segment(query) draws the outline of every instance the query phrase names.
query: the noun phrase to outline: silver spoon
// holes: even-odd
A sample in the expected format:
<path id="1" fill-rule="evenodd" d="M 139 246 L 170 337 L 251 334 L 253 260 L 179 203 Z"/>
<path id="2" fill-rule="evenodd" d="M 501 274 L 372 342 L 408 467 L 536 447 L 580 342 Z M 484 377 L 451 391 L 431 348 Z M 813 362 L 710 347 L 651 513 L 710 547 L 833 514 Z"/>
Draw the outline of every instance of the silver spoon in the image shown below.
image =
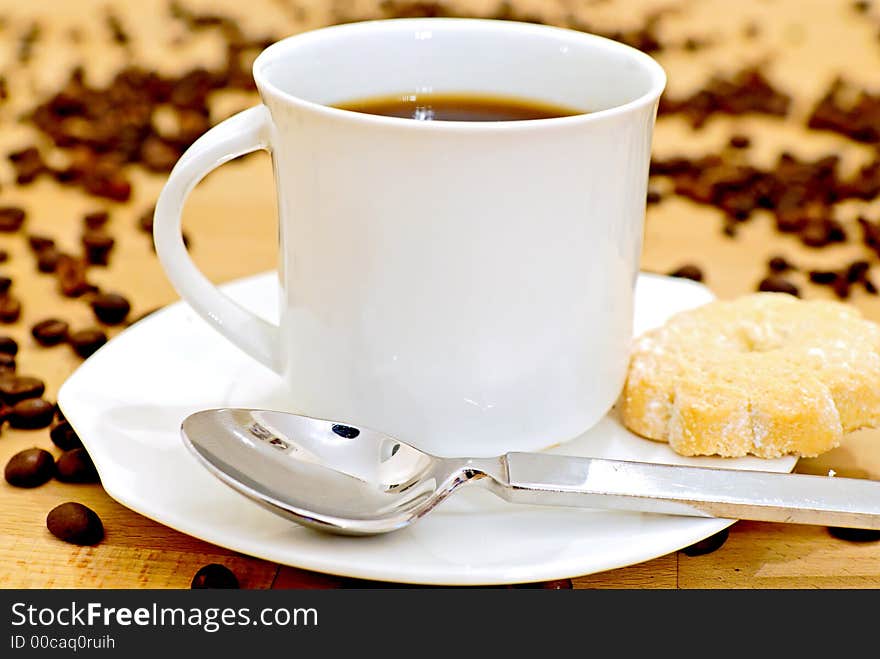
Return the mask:
<path id="1" fill-rule="evenodd" d="M 533 453 L 510 453 L 496 458 L 440 458 L 423 452 L 392 437 L 365 428 L 283 412 L 245 409 L 218 409 L 198 412 L 186 418 L 181 426 L 184 442 L 198 460 L 221 481 L 277 514 L 322 531 L 350 535 L 373 535 L 401 529 L 420 519 L 463 484 L 477 481 L 508 502 L 560 506 L 615 509 L 689 516 L 740 519 L 874 529 L 880 529 L 880 481 L 833 477 L 679 466 Z"/>

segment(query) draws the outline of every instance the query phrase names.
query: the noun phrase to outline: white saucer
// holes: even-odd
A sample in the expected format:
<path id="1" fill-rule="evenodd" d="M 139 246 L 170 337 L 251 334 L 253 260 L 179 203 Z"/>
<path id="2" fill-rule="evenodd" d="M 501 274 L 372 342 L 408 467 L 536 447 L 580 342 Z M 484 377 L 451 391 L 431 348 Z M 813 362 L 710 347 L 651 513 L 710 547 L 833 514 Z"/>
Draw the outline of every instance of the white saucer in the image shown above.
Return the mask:
<path id="1" fill-rule="evenodd" d="M 92 356 L 66 381 L 59 393 L 59 405 L 93 457 L 106 492 L 123 505 L 182 532 L 231 549 L 279 563 L 345 576 L 420 584 L 477 585 L 529 582 L 571 577 L 634 564 L 680 549 L 727 527 L 731 521 L 618 512 L 509 505 L 477 487 L 461 491 L 420 522 L 403 531 L 379 537 L 353 538 L 324 535 L 281 519 L 223 485 L 194 461 L 181 442 L 178 429 L 185 416 L 199 409 L 228 406 L 285 408 L 285 396 L 279 378 L 240 352 L 208 327 L 186 304 L 176 303 L 131 326 Z M 626 431 L 612 413 L 584 436 L 557 448 L 553 452 L 622 459 L 788 472 L 797 460 L 682 458 L 665 445 L 640 438 Z M 672 313 L 713 299 L 706 287 L 684 280 L 642 274 L 638 279 L 635 329 L 637 333 L 662 322 Z M 272 273 L 236 281 L 224 287 L 229 295 L 271 320 L 277 303 L 277 279 Z"/>

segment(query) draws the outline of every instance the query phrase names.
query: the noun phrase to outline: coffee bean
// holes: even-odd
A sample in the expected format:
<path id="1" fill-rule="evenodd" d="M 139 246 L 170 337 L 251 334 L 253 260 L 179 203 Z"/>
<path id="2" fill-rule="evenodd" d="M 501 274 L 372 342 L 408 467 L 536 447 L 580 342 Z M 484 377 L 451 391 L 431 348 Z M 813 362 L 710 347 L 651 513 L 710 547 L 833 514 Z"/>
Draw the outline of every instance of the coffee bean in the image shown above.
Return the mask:
<path id="1" fill-rule="evenodd" d="M 7 354 L 13 356 L 17 354 L 19 346 L 17 342 L 12 337 L 8 336 L 0 335 L 0 353 Z"/>
<path id="2" fill-rule="evenodd" d="M 151 135 L 143 142 L 140 154 L 140 160 L 144 167 L 151 171 L 159 173 L 170 171 L 181 155 L 181 150 L 172 143 L 157 136 Z"/>
<path id="3" fill-rule="evenodd" d="M 647 193 L 646 200 L 647 205 L 653 205 L 658 203 L 662 200 L 662 196 L 659 192 L 655 190 L 649 189 Z"/>
<path id="4" fill-rule="evenodd" d="M 686 264 L 670 272 L 669 276 L 690 279 L 699 282 L 703 281 L 703 272 L 698 266 L 691 264 Z"/>
<path id="5" fill-rule="evenodd" d="M 16 206 L 4 206 L 0 208 L 0 232 L 16 232 L 21 228 L 26 216 L 24 209 Z"/>
<path id="6" fill-rule="evenodd" d="M 85 226 L 90 229 L 99 229 L 104 227 L 109 220 L 109 211 L 95 211 L 86 214 L 83 219 Z"/>
<path id="7" fill-rule="evenodd" d="M 8 293 L 12 285 L 13 281 L 10 277 L 6 276 L 0 276 L 0 295 L 4 295 Z"/>
<path id="8" fill-rule="evenodd" d="M 811 282 L 822 285 L 828 285 L 836 281 L 839 275 L 836 271 L 813 270 L 809 272 L 809 278 Z"/>
<path id="9" fill-rule="evenodd" d="M 14 356 L 3 353 L 0 353 L 0 375 L 14 373 L 16 369 L 16 361 Z"/>
<path id="10" fill-rule="evenodd" d="M 804 244 L 810 247 L 823 247 L 833 243 L 842 242 L 846 241 L 846 235 L 841 225 L 837 222 L 833 220 L 826 220 L 817 222 L 809 222 L 803 229 L 800 234 L 801 240 Z"/>
<path id="11" fill-rule="evenodd" d="M 64 451 L 68 451 L 82 447 L 82 442 L 70 424 L 66 420 L 62 420 L 50 429 L 50 437 L 53 443 L 59 448 Z"/>
<path id="12" fill-rule="evenodd" d="M 224 565 L 213 563 L 200 568 L 194 576 L 191 583 L 191 589 L 239 589 L 239 584 L 238 579 L 232 571 Z"/>
<path id="13" fill-rule="evenodd" d="M 561 579 L 557 580 L 529 583 L 520 583 L 507 586 L 508 589 L 531 589 L 554 590 L 573 589 L 573 585 L 571 579 Z"/>
<path id="14" fill-rule="evenodd" d="M 107 265 L 109 261 L 109 255 L 116 241 L 108 234 L 99 230 L 90 230 L 85 232 L 82 238 L 82 243 L 85 249 L 86 259 L 90 264 L 97 265 Z"/>
<path id="15" fill-rule="evenodd" d="M 55 409 L 53 404 L 41 398 L 29 398 L 15 403 L 12 407 L 9 414 L 9 422 L 11 427 L 21 429 L 35 429 L 47 427 L 52 423 L 54 416 Z"/>
<path id="16" fill-rule="evenodd" d="M 715 551 L 721 547 L 727 540 L 729 536 L 729 527 L 706 538 L 681 550 L 685 555 L 693 557 L 707 554 Z"/>
<path id="17" fill-rule="evenodd" d="M 54 247 L 49 247 L 39 252 L 37 256 L 37 268 L 39 272 L 46 273 L 52 273 L 56 271 L 62 254 Z"/>
<path id="18" fill-rule="evenodd" d="M 56 472 L 56 476 L 59 481 L 70 483 L 96 483 L 100 482 L 100 478 L 92 460 L 84 447 L 79 447 L 65 451 L 58 459 L 55 464 Z"/>
<path id="19" fill-rule="evenodd" d="M 37 323 L 31 328 L 31 333 L 35 340 L 41 345 L 46 347 L 56 345 L 66 340 L 69 327 L 68 323 L 62 320 L 55 318 L 48 318 Z"/>
<path id="20" fill-rule="evenodd" d="M 750 137 L 743 135 L 738 134 L 730 137 L 729 141 L 729 145 L 734 148 L 739 149 L 744 149 L 749 147 L 751 143 Z"/>
<path id="21" fill-rule="evenodd" d="M 768 267 L 771 271 L 779 273 L 795 269 L 793 265 L 784 257 L 780 256 L 774 256 L 768 260 Z"/>
<path id="22" fill-rule="evenodd" d="M 91 302 L 91 306 L 95 315 L 100 322 L 109 325 L 114 325 L 122 323 L 125 319 L 130 311 L 130 303 L 124 296 L 114 293 L 101 293 L 92 298 Z"/>
<path id="23" fill-rule="evenodd" d="M 69 334 L 68 341 L 76 354 L 83 358 L 87 358 L 95 352 L 106 343 L 108 339 L 106 334 L 101 330 L 92 328 L 77 331 Z"/>
<path id="24" fill-rule="evenodd" d="M 797 286 L 783 277 L 778 275 L 772 275 L 762 279 L 758 286 L 758 290 L 762 292 L 769 292 L 786 293 L 799 298 L 800 292 Z"/>
<path id="25" fill-rule="evenodd" d="M 20 401 L 32 398 L 39 398 L 45 392 L 45 385 L 43 381 L 33 377 L 27 376 L 20 376 L 5 374 L 0 374 L 0 399 L 4 404 L 13 405 Z"/>
<path id="26" fill-rule="evenodd" d="M 4 263 L 8 261 L 10 257 L 8 251 L 4 249 L 0 249 L 0 263 Z"/>
<path id="27" fill-rule="evenodd" d="M 31 448 L 16 453 L 8 462 L 5 468 L 5 478 L 7 482 L 16 487 L 31 488 L 41 485 L 51 479 L 55 472 L 55 462 L 53 456 L 48 451 L 37 448 Z"/>
<path id="28" fill-rule="evenodd" d="M 880 540 L 880 530 L 874 529 L 865 529 L 842 527 L 829 527 L 828 531 L 834 537 L 852 542 L 870 542 Z"/>
<path id="29" fill-rule="evenodd" d="M 152 234 L 153 230 L 155 207 L 150 207 L 139 216 L 137 224 L 138 228 L 145 233 Z"/>
<path id="30" fill-rule="evenodd" d="M 0 322 L 7 324 L 15 323 L 19 318 L 21 314 L 21 303 L 17 298 L 9 294 L 0 296 Z"/>
<path id="31" fill-rule="evenodd" d="M 47 517 L 46 524 L 48 529 L 55 537 L 70 543 L 80 545 L 95 545 L 104 538 L 104 527 L 98 515 L 91 509 L 81 504 L 73 502 L 67 502 L 60 505 L 51 510 Z"/>
<path id="32" fill-rule="evenodd" d="M 868 294 L 873 295 L 878 295 L 878 288 L 871 279 L 866 276 L 862 282 L 865 290 Z"/>
<path id="33" fill-rule="evenodd" d="M 55 246 L 55 240 L 50 237 L 41 235 L 33 234 L 28 237 L 29 245 L 32 251 L 37 253 Z"/>
<path id="34" fill-rule="evenodd" d="M 7 156 L 12 165 L 16 175 L 16 182 L 20 185 L 26 185 L 32 182 L 40 175 L 49 171 L 39 151 L 36 147 L 28 147 L 21 150 L 10 153 Z"/>
<path id="35" fill-rule="evenodd" d="M 872 222 L 866 218 L 859 216 L 857 220 L 862 230 L 862 242 L 880 256 L 880 223 L 876 223 Z"/>
<path id="36" fill-rule="evenodd" d="M 87 277 L 87 272 L 88 264 L 82 259 L 76 258 L 66 254 L 62 254 L 58 260 L 56 268 L 60 291 L 65 297 L 80 297 L 86 293 L 96 291 L 96 287 L 88 282 Z"/>
<path id="37" fill-rule="evenodd" d="M 82 184 L 87 193 L 119 202 L 123 202 L 128 201 L 131 195 L 132 187 L 130 182 L 119 172 L 111 173 L 92 171 L 87 173 L 82 178 Z"/>
<path id="38" fill-rule="evenodd" d="M 851 285 L 845 276 L 839 276 L 831 283 L 832 289 L 839 299 L 847 299 L 850 295 Z"/>
<path id="39" fill-rule="evenodd" d="M 568 589 L 573 589 L 573 584 L 571 579 L 559 579 L 555 580 L 542 582 L 541 581 L 539 585 L 541 589 L 557 590 Z"/>
<path id="40" fill-rule="evenodd" d="M 866 261 L 862 260 L 857 260 L 849 265 L 846 272 L 846 279 L 851 283 L 856 283 L 864 280 L 870 268 L 870 264 Z"/>

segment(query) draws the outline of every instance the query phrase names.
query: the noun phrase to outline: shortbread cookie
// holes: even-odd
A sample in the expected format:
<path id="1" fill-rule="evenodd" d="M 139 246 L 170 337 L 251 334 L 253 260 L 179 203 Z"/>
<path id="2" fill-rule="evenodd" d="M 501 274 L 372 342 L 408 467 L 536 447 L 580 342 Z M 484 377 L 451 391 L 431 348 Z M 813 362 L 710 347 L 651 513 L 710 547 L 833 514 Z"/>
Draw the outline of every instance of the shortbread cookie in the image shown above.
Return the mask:
<path id="1" fill-rule="evenodd" d="M 839 445 L 844 433 L 880 424 L 880 326 L 865 319 L 853 306 L 831 301 L 805 301 L 780 293 L 756 293 L 731 301 L 714 301 L 696 309 L 677 314 L 664 325 L 641 336 L 634 343 L 627 379 L 619 404 L 623 423 L 636 433 L 655 440 L 667 441 L 676 452 L 684 455 L 757 456 L 771 458 L 789 454 L 807 457 L 819 455 Z"/>

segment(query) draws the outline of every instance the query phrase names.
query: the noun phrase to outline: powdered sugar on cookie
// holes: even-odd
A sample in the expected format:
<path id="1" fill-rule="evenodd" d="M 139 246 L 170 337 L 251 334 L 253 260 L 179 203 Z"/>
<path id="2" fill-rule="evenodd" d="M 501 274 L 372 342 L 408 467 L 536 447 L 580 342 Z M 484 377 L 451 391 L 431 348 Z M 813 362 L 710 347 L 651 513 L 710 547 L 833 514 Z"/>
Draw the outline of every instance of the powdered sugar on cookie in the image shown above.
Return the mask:
<path id="1" fill-rule="evenodd" d="M 786 294 L 758 293 L 730 301 L 717 301 L 672 317 L 666 324 L 639 337 L 634 343 L 627 381 L 619 404 L 625 426 L 648 438 L 669 442 L 672 448 L 683 455 L 757 456 L 770 458 L 785 455 L 815 456 L 839 445 L 845 432 L 880 425 L 880 326 L 863 318 L 856 308 L 834 301 L 802 301 Z"/>

